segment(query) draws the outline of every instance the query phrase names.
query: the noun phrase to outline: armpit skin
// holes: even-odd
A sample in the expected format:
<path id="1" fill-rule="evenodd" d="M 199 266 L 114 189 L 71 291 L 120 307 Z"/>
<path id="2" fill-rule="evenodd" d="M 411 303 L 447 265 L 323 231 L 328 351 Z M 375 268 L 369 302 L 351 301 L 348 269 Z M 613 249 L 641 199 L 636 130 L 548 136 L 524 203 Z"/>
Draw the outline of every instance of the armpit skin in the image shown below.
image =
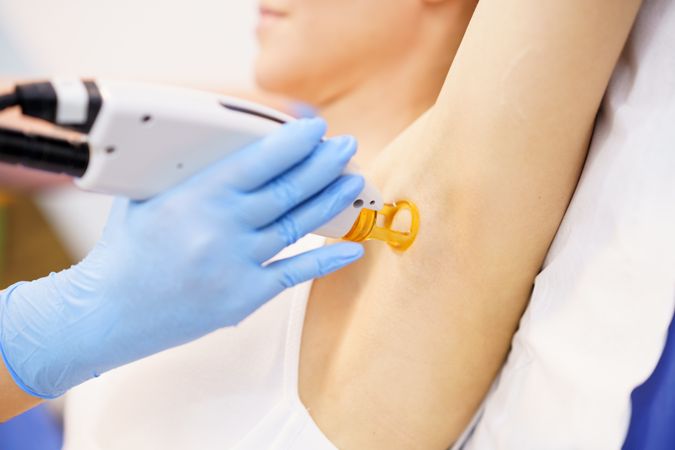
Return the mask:
<path id="1" fill-rule="evenodd" d="M 494 226 L 485 210 L 490 202 L 485 199 L 454 199 L 451 185 L 445 185 L 445 177 L 425 169 L 410 160 L 411 146 L 395 144 L 387 150 L 402 156 L 379 164 L 377 172 L 371 175 L 388 199 L 407 198 L 417 203 L 421 213 L 421 225 L 418 240 L 406 253 L 396 253 L 380 242 L 369 242 L 364 260 L 325 280 L 315 282 L 307 314 L 302 346 L 301 395 L 317 423 L 339 448 L 445 449 L 457 438 L 478 407 L 504 360 L 519 319 L 526 304 L 539 263 L 533 262 L 530 254 L 515 254 L 509 246 L 490 244 L 485 236 Z M 569 199 L 583 160 L 583 150 L 570 171 L 565 197 Z M 544 225 L 551 240 L 565 207 L 562 203 Z M 454 220 L 453 213 L 459 207 L 472 216 L 464 223 Z M 543 260 L 547 246 L 539 244 L 536 259 Z"/>
<path id="2" fill-rule="evenodd" d="M 519 319 L 527 303 L 536 276 L 577 184 L 600 100 L 639 7 L 640 0 L 549 0 L 482 0 L 436 105 L 382 154 L 369 175 L 388 201 L 403 197 L 416 202 L 422 215 L 418 240 L 408 252 L 398 255 L 380 243 L 369 243 L 364 260 L 314 285 L 307 313 L 301 353 L 300 384 L 301 398 L 322 430 L 339 449 L 446 449 L 457 439 L 480 404 L 505 359 Z"/>

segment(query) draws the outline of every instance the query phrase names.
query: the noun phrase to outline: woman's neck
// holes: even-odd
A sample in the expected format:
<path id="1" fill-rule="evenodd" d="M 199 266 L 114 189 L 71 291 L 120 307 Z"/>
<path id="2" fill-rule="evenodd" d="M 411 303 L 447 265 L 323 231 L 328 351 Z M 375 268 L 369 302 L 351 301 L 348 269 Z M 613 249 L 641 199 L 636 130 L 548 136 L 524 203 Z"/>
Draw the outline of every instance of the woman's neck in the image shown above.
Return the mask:
<path id="1" fill-rule="evenodd" d="M 383 86 L 374 86 L 355 91 L 320 109 L 320 113 L 328 122 L 330 135 L 350 134 L 356 137 L 359 143 L 359 149 L 355 160 L 362 166 L 367 166 L 383 148 L 420 115 L 433 104 L 433 99 L 404 99 L 399 95 L 390 95 L 397 90 Z"/>
<path id="2" fill-rule="evenodd" d="M 330 135 L 351 134 L 359 140 L 359 151 L 355 159 L 363 168 L 367 167 L 388 144 L 434 104 L 442 87 L 463 35 L 465 26 L 450 28 L 444 25 L 439 29 L 433 26 L 425 27 L 425 35 L 421 36 L 417 48 L 410 49 L 405 57 L 401 57 L 343 93 L 319 106 L 319 112 L 328 122 Z M 465 5 L 451 10 L 444 16 L 444 20 L 454 20 L 462 26 L 470 19 L 472 9 Z"/>
<path id="3" fill-rule="evenodd" d="M 378 153 L 400 134 L 408 126 L 433 105 L 442 86 L 448 65 L 424 64 L 415 57 L 413 61 L 403 61 L 395 67 L 390 67 L 329 102 L 319 106 L 319 112 L 328 122 L 330 135 L 351 134 L 359 140 L 359 150 L 355 159 L 358 164 L 365 168 L 377 157 Z"/>

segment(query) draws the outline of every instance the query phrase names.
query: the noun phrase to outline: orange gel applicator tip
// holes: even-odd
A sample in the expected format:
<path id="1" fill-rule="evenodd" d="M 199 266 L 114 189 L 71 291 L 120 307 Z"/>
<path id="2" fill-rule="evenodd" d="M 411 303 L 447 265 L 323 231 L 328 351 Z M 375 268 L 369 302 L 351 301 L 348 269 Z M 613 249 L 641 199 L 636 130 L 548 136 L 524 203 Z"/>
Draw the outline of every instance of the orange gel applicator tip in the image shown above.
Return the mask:
<path id="1" fill-rule="evenodd" d="M 419 229 L 419 212 L 415 204 L 409 201 L 404 200 L 389 204 L 385 204 L 383 208 L 379 211 L 375 211 L 363 208 L 351 230 L 342 239 L 357 242 L 362 242 L 368 240 L 378 240 L 386 243 L 397 251 L 406 251 L 414 242 L 417 236 Z M 411 217 L 410 229 L 407 231 L 400 231 L 392 229 L 393 223 L 396 216 L 403 210 L 408 211 Z M 377 226 L 378 216 L 383 218 L 382 226 Z"/>

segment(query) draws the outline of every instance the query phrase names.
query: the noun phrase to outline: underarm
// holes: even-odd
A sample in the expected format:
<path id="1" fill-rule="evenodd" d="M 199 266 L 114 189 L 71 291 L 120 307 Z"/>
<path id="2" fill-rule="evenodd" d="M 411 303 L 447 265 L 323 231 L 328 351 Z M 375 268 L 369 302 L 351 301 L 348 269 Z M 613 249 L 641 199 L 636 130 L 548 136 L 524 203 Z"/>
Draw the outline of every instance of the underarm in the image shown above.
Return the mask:
<path id="1" fill-rule="evenodd" d="M 519 211 L 531 216 L 530 230 L 508 242 L 494 236 L 513 235 L 512 224 L 495 222 L 493 209 L 499 207 L 476 193 L 470 198 L 453 200 L 452 189 L 443 187 L 446 175 L 435 174 L 427 169 L 442 160 L 431 161 L 423 167 L 391 161 L 379 163 L 376 175 L 387 199 L 407 198 L 415 202 L 421 211 L 420 235 L 412 248 L 403 254 L 395 253 L 381 243 L 368 243 L 365 259 L 330 278 L 315 282 L 306 317 L 301 356 L 301 396 L 318 424 L 338 448 L 446 449 L 460 434 L 478 407 L 506 356 L 512 336 L 529 297 L 533 279 L 575 184 L 585 153 L 585 144 L 575 152 L 576 158 L 566 170 L 568 176 L 559 185 L 561 192 L 555 199 L 543 195 L 537 210 Z M 471 227 L 452 219 L 457 208 L 473 210 Z M 406 155 L 412 147 L 395 145 L 389 149 Z"/>
<path id="2" fill-rule="evenodd" d="M 388 200 L 406 198 L 418 203 L 422 221 L 418 240 L 408 252 L 398 255 L 379 243 L 368 244 L 366 259 L 330 278 L 316 282 L 307 313 L 301 359 L 301 396 L 319 426 L 339 448 L 446 448 L 459 436 L 485 395 L 508 352 L 511 339 L 530 294 L 534 280 L 568 204 L 582 167 L 599 103 L 638 8 L 640 0 L 560 0 L 482 0 L 437 103 L 430 112 L 385 151 L 370 175 Z"/>

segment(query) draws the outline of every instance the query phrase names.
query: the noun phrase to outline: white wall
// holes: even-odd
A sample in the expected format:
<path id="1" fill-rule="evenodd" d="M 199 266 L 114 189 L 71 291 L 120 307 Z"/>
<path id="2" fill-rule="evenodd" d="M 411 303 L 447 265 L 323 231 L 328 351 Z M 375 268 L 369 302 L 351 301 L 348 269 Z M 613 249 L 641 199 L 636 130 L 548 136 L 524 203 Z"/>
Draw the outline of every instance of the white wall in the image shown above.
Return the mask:
<path id="1" fill-rule="evenodd" d="M 137 79 L 196 85 L 213 88 L 245 89 L 252 86 L 251 62 L 255 51 L 254 33 L 256 1 L 250 0 L 0 0 L 0 77 L 44 78 L 56 75 Z M 81 258 L 96 241 L 104 223 L 110 202 L 108 198 L 67 189 L 42 195 L 38 201 L 63 238 L 74 257 Z"/>
<path id="2" fill-rule="evenodd" d="M 250 63 L 254 52 L 255 0 L 0 0 L 0 24 L 7 39 L 31 65 L 30 73 L 88 76 L 124 77 L 215 85 L 246 85 L 250 80 Z"/>

